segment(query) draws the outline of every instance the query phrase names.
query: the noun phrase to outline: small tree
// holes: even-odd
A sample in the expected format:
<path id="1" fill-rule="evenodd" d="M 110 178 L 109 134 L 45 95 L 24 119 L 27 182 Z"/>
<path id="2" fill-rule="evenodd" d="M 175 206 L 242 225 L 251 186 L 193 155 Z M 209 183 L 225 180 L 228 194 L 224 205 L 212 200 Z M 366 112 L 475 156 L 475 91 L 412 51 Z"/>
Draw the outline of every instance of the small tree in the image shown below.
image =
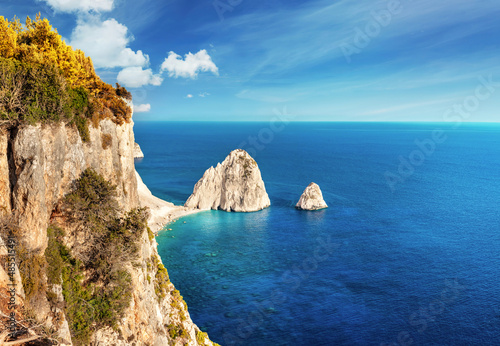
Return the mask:
<path id="1" fill-rule="evenodd" d="M 66 205 L 71 209 L 71 217 L 75 222 L 79 222 L 85 227 L 96 233 L 102 233 L 108 226 L 118 216 L 118 204 L 116 200 L 116 186 L 109 182 L 91 168 L 89 168 L 84 171 L 79 179 L 75 183 L 75 187 L 72 193 L 68 194 L 65 198 Z"/>

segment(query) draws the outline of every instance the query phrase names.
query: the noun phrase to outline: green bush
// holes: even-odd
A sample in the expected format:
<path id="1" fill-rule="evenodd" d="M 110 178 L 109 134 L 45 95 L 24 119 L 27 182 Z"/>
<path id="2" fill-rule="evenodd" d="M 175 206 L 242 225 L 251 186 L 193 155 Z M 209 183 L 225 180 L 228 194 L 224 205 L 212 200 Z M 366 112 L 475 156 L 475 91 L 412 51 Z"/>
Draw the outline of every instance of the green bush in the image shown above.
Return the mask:
<path id="1" fill-rule="evenodd" d="M 79 87 L 74 89 L 69 89 L 70 102 L 67 107 L 68 109 L 66 113 L 71 119 L 71 123 L 75 125 L 78 130 L 83 142 L 90 142 L 90 134 L 88 126 L 88 119 L 92 117 L 92 109 L 91 104 L 89 98 L 89 94 L 87 90 L 82 87 Z"/>
<path id="2" fill-rule="evenodd" d="M 185 321 L 186 320 L 186 316 L 184 312 L 188 310 L 187 304 L 186 303 L 178 290 L 173 290 L 171 293 L 172 297 L 171 304 L 170 302 L 171 307 L 178 310 L 180 317 L 181 321 Z"/>
<path id="3" fill-rule="evenodd" d="M 149 212 L 147 208 L 137 208 L 133 209 L 126 214 L 124 218 L 121 219 L 120 232 L 128 234 L 131 232 L 136 233 L 145 229 L 149 229 L 148 224 L 147 226 L 147 221 L 149 217 Z"/>
<path id="4" fill-rule="evenodd" d="M 16 261 L 22 281 L 23 288 L 26 295 L 28 305 L 45 293 L 46 289 L 45 273 L 47 268 L 47 263 L 43 255 L 35 251 L 28 249 L 23 239 L 23 232 L 22 230 L 15 221 L 15 218 L 11 215 L 6 214 L 4 215 L 0 215 L 0 236 L 3 240 L 4 244 L 8 244 L 8 239 L 13 238 L 15 242 L 15 251 Z"/>
<path id="5" fill-rule="evenodd" d="M 51 285 L 61 284 L 62 276 L 62 269 L 64 264 L 63 253 L 66 259 L 69 254 L 66 250 L 62 248 L 61 239 L 65 234 L 61 228 L 51 225 L 47 228 L 48 245 L 45 251 L 45 255 L 48 265 L 47 271 L 47 275 L 48 283 Z"/>
<path id="6" fill-rule="evenodd" d="M 167 327 L 170 337 L 175 340 L 177 337 L 184 338 L 188 337 L 188 335 L 187 331 L 183 329 L 183 327 L 179 325 L 169 324 Z"/>
<path id="7" fill-rule="evenodd" d="M 130 304 L 132 288 L 131 285 L 131 276 L 129 272 L 125 270 L 120 270 L 113 273 L 104 281 L 105 285 L 94 290 L 94 295 L 90 303 L 95 309 L 96 321 L 100 327 L 106 325 L 108 326 L 116 327 L 118 322 L 124 311 Z"/>
<path id="8" fill-rule="evenodd" d="M 96 317 L 96 308 L 91 304 L 94 288 L 92 285 L 88 285 L 84 283 L 85 273 L 84 268 L 81 262 L 72 256 L 69 249 L 61 243 L 66 233 L 61 228 L 51 225 L 47 228 L 48 244 L 45 254 L 46 259 L 49 265 L 47 272 L 48 283 L 51 285 L 61 284 L 62 286 L 65 303 L 64 309 L 68 320 L 74 343 L 77 345 L 85 345 L 89 343 Z M 56 298 L 48 294 L 49 301 L 53 301 Z"/>
<path id="9" fill-rule="evenodd" d="M 74 190 L 65 197 L 65 204 L 71 211 L 69 216 L 72 221 L 80 223 L 84 227 L 96 233 L 102 233 L 106 231 L 110 222 L 116 219 L 118 212 L 118 204 L 116 200 L 116 186 L 110 183 L 100 175 L 92 169 L 88 167 L 82 174 L 80 178 L 76 180 Z"/>
<path id="10" fill-rule="evenodd" d="M 88 126 L 88 119 L 80 115 L 75 115 L 72 120 L 72 122 L 76 127 L 78 131 L 83 142 L 89 142 L 90 140 L 90 132 Z"/>
<path id="11" fill-rule="evenodd" d="M 68 319 L 70 329 L 73 341 L 76 345 L 88 345 L 93 331 L 94 323 L 96 320 L 96 314 L 95 309 L 90 302 L 92 298 L 93 287 L 88 285 L 84 286 L 84 273 L 81 262 L 71 258 L 62 269 L 62 281 L 63 295 L 66 303 L 65 312 Z"/>
<path id="12" fill-rule="evenodd" d="M 79 345 L 88 345 L 93 330 L 106 326 L 117 328 L 117 322 L 122 317 L 125 310 L 130 304 L 132 290 L 130 273 L 125 270 L 121 270 L 111 273 L 106 277 L 97 278 L 92 275 L 92 271 L 87 270 L 82 262 L 70 256 L 66 256 L 62 272 L 63 293 L 66 304 L 66 313 L 69 319 L 70 327 L 75 343 Z M 60 250 L 65 248 L 59 244 L 59 245 Z"/>
<path id="13" fill-rule="evenodd" d="M 21 251 L 22 247 L 18 246 L 17 254 L 18 266 L 22 281 L 24 291 L 28 301 L 42 294 L 45 294 L 47 286 L 43 278 L 47 267 L 47 263 L 43 255 L 36 255 L 25 251 Z"/>
<path id="14" fill-rule="evenodd" d="M 155 292 L 159 300 L 164 299 L 169 291 L 169 284 L 170 282 L 168 272 L 167 270 L 161 262 L 157 255 L 151 255 L 151 261 L 155 270 L 156 268 L 155 281 Z M 149 270 L 149 263 L 147 263 L 148 267 Z"/>
<path id="15" fill-rule="evenodd" d="M 91 110 L 88 91 L 82 87 L 77 87 L 79 88 L 70 89 L 69 92 L 71 103 L 71 109 L 77 113 L 82 114 L 88 117 L 92 116 L 91 115 Z"/>
<path id="16" fill-rule="evenodd" d="M 97 277 L 107 278 L 113 271 L 118 270 L 123 266 L 123 263 L 134 261 L 138 257 L 139 241 L 147 223 L 146 219 L 145 209 L 138 208 L 127 213 L 124 217 L 116 219 L 109 223 L 103 234 L 94 238 L 92 245 L 93 251 L 90 257 L 91 261 L 86 262 L 87 268 L 92 269 Z"/>
<path id="17" fill-rule="evenodd" d="M 149 228 L 151 227 L 147 227 L 148 237 L 151 243 L 152 243 L 155 237 L 155 236 L 151 229 Z"/>
<path id="18" fill-rule="evenodd" d="M 132 294 L 131 275 L 126 269 L 127 264 L 131 264 L 138 256 L 139 242 L 147 227 L 148 214 L 146 209 L 138 208 L 130 211 L 123 216 L 119 216 L 116 198 L 116 187 L 91 169 L 86 169 L 75 183 L 72 191 L 64 198 L 66 218 L 80 226 L 76 228 L 77 236 L 86 238 L 85 247 L 80 249 L 77 259 L 63 244 L 64 231 L 52 226 L 48 228 L 49 244 L 46 253 L 47 261 L 52 265 L 57 265 L 60 269 L 53 268 L 48 272 L 49 282 L 58 283 L 57 278 L 62 277 L 63 294 L 66 302 L 66 312 L 74 340 L 77 345 L 87 345 L 94 330 L 106 326 L 116 328 L 126 308 L 130 305 Z"/>
<path id="19" fill-rule="evenodd" d="M 30 124 L 50 122 L 66 121 L 76 126 L 83 141 L 86 142 L 90 139 L 87 119 L 92 117 L 93 109 L 90 102 L 88 91 L 82 87 L 74 88 L 69 88 L 61 71 L 55 66 L 48 64 L 35 64 L 22 62 L 10 59 L 0 58 L 0 120 L 28 122 Z"/>
<path id="20" fill-rule="evenodd" d="M 68 91 L 65 80 L 58 69 L 50 65 L 36 65 L 28 63 L 23 63 L 15 60 L 0 58 L 0 117 L 4 120 L 16 120 L 25 121 L 32 124 L 36 122 L 51 120 L 58 121 L 67 116 L 69 97 Z"/>

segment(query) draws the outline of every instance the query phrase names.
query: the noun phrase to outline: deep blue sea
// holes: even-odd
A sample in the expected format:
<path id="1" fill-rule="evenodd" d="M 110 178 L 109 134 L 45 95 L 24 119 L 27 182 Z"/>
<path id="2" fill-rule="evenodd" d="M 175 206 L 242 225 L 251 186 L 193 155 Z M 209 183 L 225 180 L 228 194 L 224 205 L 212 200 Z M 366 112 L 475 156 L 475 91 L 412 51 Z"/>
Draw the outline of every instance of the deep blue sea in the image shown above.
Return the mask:
<path id="1" fill-rule="evenodd" d="M 207 211 L 180 219 L 157 237 L 159 251 L 173 282 L 185 299 L 194 322 L 222 345 L 500 345 L 500 124 L 467 124 L 454 129 L 452 124 L 380 123 L 291 123 L 287 125 L 264 123 L 160 123 L 137 122 L 135 128 L 136 140 L 141 146 L 146 158 L 135 163 L 137 170 L 155 195 L 178 204 L 183 204 L 206 169 L 224 160 L 231 150 L 241 147 L 248 150 L 258 163 L 272 206 L 256 213 L 229 213 L 222 211 Z M 316 182 L 321 188 L 329 209 L 311 212 L 295 210 L 294 205 L 309 182 Z"/>

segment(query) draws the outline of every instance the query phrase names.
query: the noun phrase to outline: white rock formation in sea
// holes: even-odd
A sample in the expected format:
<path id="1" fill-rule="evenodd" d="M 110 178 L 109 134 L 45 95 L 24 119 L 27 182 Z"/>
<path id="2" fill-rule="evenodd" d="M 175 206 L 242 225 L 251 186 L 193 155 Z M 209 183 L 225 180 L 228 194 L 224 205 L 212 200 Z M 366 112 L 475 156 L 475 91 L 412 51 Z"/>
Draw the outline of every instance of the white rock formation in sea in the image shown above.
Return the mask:
<path id="1" fill-rule="evenodd" d="M 257 164 L 253 158 L 245 151 L 241 149 L 236 149 L 231 152 L 222 163 L 218 163 L 215 169 L 213 166 L 206 170 L 203 176 L 196 184 L 192 194 L 185 203 L 185 207 L 204 209 L 219 209 L 227 211 L 244 212 L 250 212 L 260 210 L 270 206 L 270 200 L 267 193 Z"/>
<path id="2" fill-rule="evenodd" d="M 328 207 L 326 203 L 323 198 L 322 193 L 319 186 L 312 181 L 306 188 L 302 194 L 297 204 L 296 203 L 296 208 L 306 210 L 314 210 L 323 209 Z"/>
<path id="3" fill-rule="evenodd" d="M 133 154 L 135 159 L 136 158 L 144 158 L 144 155 L 138 143 L 134 143 Z"/>

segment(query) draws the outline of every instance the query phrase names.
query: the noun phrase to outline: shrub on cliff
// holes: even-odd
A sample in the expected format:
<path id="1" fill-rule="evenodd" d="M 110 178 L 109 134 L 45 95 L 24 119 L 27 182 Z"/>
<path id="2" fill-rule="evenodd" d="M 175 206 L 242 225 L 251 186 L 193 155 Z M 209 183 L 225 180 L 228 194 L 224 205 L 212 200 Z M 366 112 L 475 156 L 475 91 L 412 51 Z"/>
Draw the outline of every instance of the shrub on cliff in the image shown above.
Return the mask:
<path id="1" fill-rule="evenodd" d="M 118 83 L 116 83 L 116 94 L 121 97 L 129 101 L 133 100 L 132 99 L 132 94 Z"/>
<path id="2" fill-rule="evenodd" d="M 134 209 L 120 217 L 116 199 L 116 187 L 92 169 L 86 169 L 75 183 L 72 191 L 64 199 L 66 219 L 76 227 L 73 234 L 67 234 L 58 227 L 50 226 L 47 233 L 49 241 L 45 256 L 49 265 L 47 273 L 49 285 L 62 284 L 65 303 L 65 311 L 69 321 L 74 343 L 78 345 L 87 345 L 94 330 L 107 326 L 114 327 L 123 315 L 126 308 L 130 305 L 132 289 L 131 276 L 127 268 L 137 259 L 141 237 L 147 229 L 148 210 L 141 208 Z M 84 240 L 83 245 L 79 245 L 77 249 L 70 249 L 63 244 L 67 236 Z M 56 299 L 49 294 L 49 299 Z"/>
<path id="3" fill-rule="evenodd" d="M 64 78 L 54 66 L 50 65 L 35 65 L 21 62 L 9 59 L 0 58 L 0 110 L 2 118 L 8 120 L 25 120 L 31 123 L 42 120 L 59 120 L 67 116 L 66 112 L 69 111 L 69 95 Z"/>
<path id="4" fill-rule="evenodd" d="M 69 88 L 65 79 L 58 68 L 52 65 L 25 63 L 10 59 L 0 58 L 0 119 L 11 121 L 20 121 L 32 124 L 39 122 L 59 121 L 65 120 L 76 125 L 83 140 L 88 142 L 89 136 L 87 120 L 92 114 L 88 91 L 81 87 Z"/>
<path id="5" fill-rule="evenodd" d="M 93 233 L 102 233 L 106 231 L 110 222 L 116 218 L 118 213 L 118 204 L 116 200 L 116 186 L 112 184 L 92 169 L 88 168 L 81 174 L 80 178 L 75 181 L 73 191 L 65 196 L 65 206 L 70 209 L 68 215 L 71 221 L 75 223 L 80 223 L 82 227 L 92 230 Z"/>
<path id="6" fill-rule="evenodd" d="M 21 236 L 22 232 L 18 225 L 14 223 L 12 215 L 0 215 L 0 236 L 2 239 L 4 244 L 9 244 L 9 240 L 15 244 L 13 250 L 16 257 L 16 265 L 17 265 L 23 282 L 22 283 L 26 298 L 29 301 L 33 300 L 35 301 L 39 299 L 41 295 L 45 295 L 46 285 L 42 278 L 47 268 L 47 264 L 43 255 L 35 251 L 29 251 Z"/>
<path id="7" fill-rule="evenodd" d="M 118 84 L 116 89 L 101 80 L 95 72 L 92 61 L 81 51 L 68 46 L 47 19 L 42 19 L 39 14 L 34 21 L 28 17 L 24 27 L 16 17 L 11 21 L 0 16 L 0 64 L 1 86 L 0 95 L 0 119 L 34 122 L 48 120 L 58 121 L 68 119 L 77 125 L 83 139 L 85 135 L 83 128 L 87 121 L 79 119 L 93 119 L 94 124 L 103 118 L 110 118 L 118 124 L 129 121 L 131 117 L 131 109 L 122 98 L 131 99 L 131 94 Z M 81 108 L 80 97 L 84 91 L 87 107 Z M 40 83 L 35 82 L 41 78 Z"/>

